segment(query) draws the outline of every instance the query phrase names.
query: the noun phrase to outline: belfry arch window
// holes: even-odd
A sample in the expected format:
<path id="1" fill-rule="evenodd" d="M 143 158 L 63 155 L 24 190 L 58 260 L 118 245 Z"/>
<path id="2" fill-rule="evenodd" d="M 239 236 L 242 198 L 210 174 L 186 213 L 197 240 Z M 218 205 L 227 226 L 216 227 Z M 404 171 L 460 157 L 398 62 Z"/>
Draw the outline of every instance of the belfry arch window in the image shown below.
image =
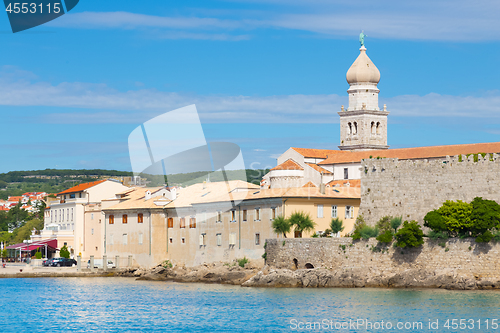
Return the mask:
<path id="1" fill-rule="evenodd" d="M 381 126 L 380 122 L 377 122 L 376 127 L 376 133 L 379 134 L 380 134 Z"/>
<path id="2" fill-rule="evenodd" d="M 371 134 L 376 134 L 376 129 L 375 122 L 371 122 Z"/>
<path id="3" fill-rule="evenodd" d="M 353 130 L 353 134 L 356 135 L 357 133 L 357 122 L 355 122 L 353 124 L 354 126 Z"/>
<path id="4" fill-rule="evenodd" d="M 347 126 L 347 134 L 350 135 L 352 134 L 352 124 L 349 122 Z"/>

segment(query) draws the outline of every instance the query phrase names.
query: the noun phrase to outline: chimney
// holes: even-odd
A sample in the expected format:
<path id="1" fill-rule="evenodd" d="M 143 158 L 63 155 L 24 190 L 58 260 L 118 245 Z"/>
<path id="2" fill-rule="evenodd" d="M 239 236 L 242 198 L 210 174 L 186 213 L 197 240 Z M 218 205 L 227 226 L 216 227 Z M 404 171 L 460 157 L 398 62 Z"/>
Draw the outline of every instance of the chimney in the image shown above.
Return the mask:
<path id="1" fill-rule="evenodd" d="M 325 191 L 326 187 L 324 183 L 321 183 L 320 186 L 320 192 L 321 194 L 325 194 Z"/>

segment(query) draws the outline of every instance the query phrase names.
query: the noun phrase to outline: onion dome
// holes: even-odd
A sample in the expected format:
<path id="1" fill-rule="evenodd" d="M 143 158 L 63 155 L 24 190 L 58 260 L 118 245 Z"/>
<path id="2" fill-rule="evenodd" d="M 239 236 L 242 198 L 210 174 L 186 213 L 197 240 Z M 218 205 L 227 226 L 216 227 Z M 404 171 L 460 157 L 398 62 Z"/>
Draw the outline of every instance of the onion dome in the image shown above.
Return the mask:
<path id="1" fill-rule="evenodd" d="M 346 77 L 347 81 L 350 85 L 358 83 L 368 83 L 377 84 L 380 80 L 380 73 L 378 69 L 367 55 L 366 53 L 366 49 L 364 46 L 360 48 L 360 54 L 351 66 L 347 72 Z"/>

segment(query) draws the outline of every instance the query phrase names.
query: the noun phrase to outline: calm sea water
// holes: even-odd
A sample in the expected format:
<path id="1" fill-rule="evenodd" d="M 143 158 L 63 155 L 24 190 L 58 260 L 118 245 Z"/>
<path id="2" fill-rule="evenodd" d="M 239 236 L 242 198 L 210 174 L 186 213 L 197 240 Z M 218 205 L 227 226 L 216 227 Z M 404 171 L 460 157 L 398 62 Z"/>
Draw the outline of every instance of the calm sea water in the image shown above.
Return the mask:
<path id="1" fill-rule="evenodd" d="M 0 332 L 65 332 L 69 331 L 132 332 L 283 332 L 291 331 L 366 332 L 471 332 L 500 331 L 500 327 L 496 328 L 494 319 L 500 319 L 500 292 L 487 291 L 403 290 L 375 289 L 281 289 L 245 288 L 234 286 L 137 281 L 127 278 L 41 278 L 35 279 L 0 279 Z M 433 324 L 435 329 L 429 329 L 429 321 Z"/>

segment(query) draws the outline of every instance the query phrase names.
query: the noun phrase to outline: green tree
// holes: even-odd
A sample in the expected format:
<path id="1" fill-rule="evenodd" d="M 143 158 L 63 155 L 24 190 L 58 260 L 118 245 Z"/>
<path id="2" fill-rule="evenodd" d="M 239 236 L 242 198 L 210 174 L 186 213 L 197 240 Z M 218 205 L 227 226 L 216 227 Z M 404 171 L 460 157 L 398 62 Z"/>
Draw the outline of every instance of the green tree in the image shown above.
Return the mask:
<path id="1" fill-rule="evenodd" d="M 443 218 L 448 230 L 455 235 L 467 235 L 469 232 L 472 225 L 471 221 L 472 205 L 468 203 L 458 200 L 456 202 L 448 200 L 438 209 L 438 212 Z"/>
<path id="2" fill-rule="evenodd" d="M 424 243 L 423 237 L 424 235 L 422 229 L 416 221 L 404 221 L 403 225 L 395 235 L 397 241 L 396 246 L 403 248 L 412 248 L 420 246 Z"/>
<path id="3" fill-rule="evenodd" d="M 277 216 L 272 222 L 272 227 L 275 233 L 279 235 L 280 234 L 282 234 L 286 239 L 286 233 L 289 233 L 292 227 L 290 221 L 282 216 Z"/>
<path id="4" fill-rule="evenodd" d="M 68 258 L 69 260 L 70 256 L 70 253 L 66 245 L 64 245 L 60 250 L 60 256 L 64 258 Z"/>
<path id="5" fill-rule="evenodd" d="M 380 230 L 381 233 L 383 233 L 388 230 L 390 231 L 391 230 L 391 226 L 390 224 L 392 216 L 384 216 L 376 223 L 376 227 Z"/>
<path id="6" fill-rule="evenodd" d="M 42 259 L 43 256 L 40 250 L 40 247 L 37 252 L 35 254 L 35 258 L 38 259 Z"/>
<path id="7" fill-rule="evenodd" d="M 380 233 L 376 238 L 379 242 L 385 243 L 389 243 L 392 242 L 393 239 L 393 235 L 391 230 L 387 230 L 385 231 Z"/>
<path id="8" fill-rule="evenodd" d="M 294 227 L 294 232 L 295 230 L 298 234 L 300 239 L 302 237 L 302 233 L 305 231 L 313 231 L 316 224 L 315 223 L 310 216 L 310 215 L 303 212 L 295 212 L 290 216 L 289 220 L 290 224 Z"/>
<path id="9" fill-rule="evenodd" d="M 337 218 L 332 218 L 331 222 L 330 223 L 330 232 L 334 234 L 336 234 L 343 231 L 345 228 L 341 219 Z"/>
<path id="10" fill-rule="evenodd" d="M 432 231 L 437 232 L 448 232 L 448 228 L 443 217 L 441 215 L 438 210 L 434 210 L 427 213 L 424 218 L 424 226 L 430 228 Z"/>
<path id="11" fill-rule="evenodd" d="M 500 205 L 492 200 L 485 200 L 480 197 L 476 197 L 471 203 L 472 207 L 471 218 L 471 230 L 472 236 L 482 235 L 487 231 L 498 227 L 500 223 Z"/>
<path id="12" fill-rule="evenodd" d="M 398 228 L 401 226 L 402 222 L 402 216 L 398 216 L 400 217 L 392 217 L 390 223 L 391 228 L 394 229 L 394 233 L 396 233 Z"/>

